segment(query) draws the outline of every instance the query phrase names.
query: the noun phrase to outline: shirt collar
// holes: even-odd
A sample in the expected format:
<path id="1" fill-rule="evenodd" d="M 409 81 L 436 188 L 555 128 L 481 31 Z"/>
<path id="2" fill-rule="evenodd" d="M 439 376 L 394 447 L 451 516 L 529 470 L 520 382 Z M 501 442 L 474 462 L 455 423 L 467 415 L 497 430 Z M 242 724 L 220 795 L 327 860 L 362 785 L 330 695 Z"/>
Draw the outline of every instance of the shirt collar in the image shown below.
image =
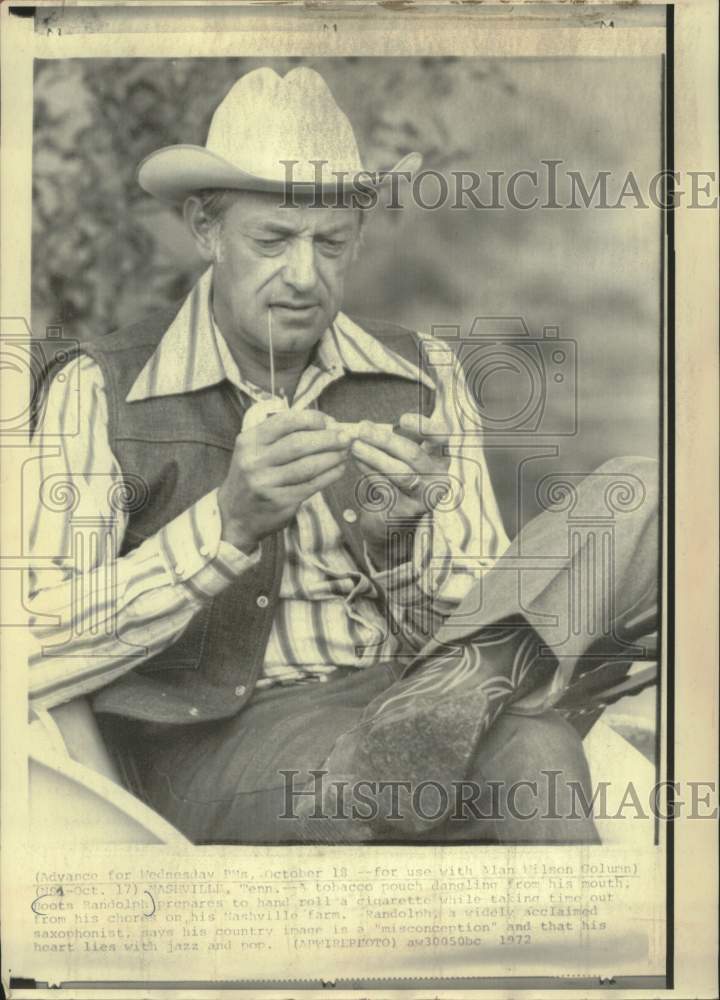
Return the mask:
<path id="1" fill-rule="evenodd" d="M 193 392 L 227 380 L 246 391 L 247 386 L 222 334 L 213 321 L 210 294 L 212 283 L 212 267 L 204 272 L 187 297 L 153 353 L 134 382 L 126 398 L 126 403 L 161 396 Z M 427 374 L 389 349 L 342 313 L 338 313 L 333 323 L 322 336 L 316 353 L 317 365 L 338 378 L 344 371 L 394 375 L 416 382 L 421 381 L 432 389 L 434 384 Z"/>

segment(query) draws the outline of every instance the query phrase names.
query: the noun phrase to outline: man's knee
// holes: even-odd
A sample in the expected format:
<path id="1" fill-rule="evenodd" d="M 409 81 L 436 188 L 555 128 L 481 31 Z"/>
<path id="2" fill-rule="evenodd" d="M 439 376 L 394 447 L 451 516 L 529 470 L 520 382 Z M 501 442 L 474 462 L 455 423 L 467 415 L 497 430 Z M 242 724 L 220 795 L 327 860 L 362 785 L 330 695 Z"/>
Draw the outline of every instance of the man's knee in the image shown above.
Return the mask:
<path id="1" fill-rule="evenodd" d="M 539 789 L 547 784 L 547 775 L 553 772 L 559 772 L 558 778 L 553 780 L 553 784 L 589 780 L 589 770 L 581 739 L 577 731 L 559 712 L 551 711 L 539 716 L 529 716 L 514 715 L 510 711 L 502 715 L 495 725 L 495 740 L 505 745 L 494 756 L 495 772 L 492 776 L 506 783 L 522 780 L 529 780 L 537 784 Z"/>
<path id="2" fill-rule="evenodd" d="M 589 768 L 578 732 L 558 713 L 553 711 L 537 717 L 515 716 L 508 712 L 498 719 L 478 755 L 471 778 L 481 791 L 480 802 L 482 816 L 492 819 L 494 834 L 500 841 L 585 843 L 598 841 L 592 817 L 577 809 L 577 803 L 592 800 Z"/>

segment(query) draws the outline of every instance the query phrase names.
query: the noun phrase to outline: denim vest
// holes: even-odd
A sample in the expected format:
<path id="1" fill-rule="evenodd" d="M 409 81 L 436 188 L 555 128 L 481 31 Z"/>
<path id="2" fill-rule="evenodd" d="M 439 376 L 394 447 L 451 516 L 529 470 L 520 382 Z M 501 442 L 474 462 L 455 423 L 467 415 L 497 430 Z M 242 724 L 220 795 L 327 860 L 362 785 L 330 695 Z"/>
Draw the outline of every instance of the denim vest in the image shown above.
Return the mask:
<path id="1" fill-rule="evenodd" d="M 235 388 L 228 381 L 193 392 L 125 402 L 128 392 L 178 311 L 179 304 L 126 329 L 79 346 L 99 364 L 104 374 L 108 405 L 110 445 L 126 478 L 125 507 L 128 520 L 120 555 L 128 553 L 224 480 L 245 412 Z M 96 712 L 161 723 L 193 723 L 232 717 L 248 703 L 261 672 L 276 608 L 284 564 L 283 535 L 281 531 L 263 539 L 259 563 L 201 608 L 182 635 L 169 647 L 96 693 L 92 702 Z M 424 384 L 395 376 L 347 372 L 325 389 L 317 403 L 323 411 L 346 422 L 368 418 L 394 424 L 404 411 L 431 413 L 435 396 Z M 323 494 L 359 567 L 368 573 L 357 517 L 359 471 L 350 461 L 346 475 Z M 396 326 L 357 318 L 357 324 L 403 358 L 420 367 L 419 341 L 415 334 Z"/>

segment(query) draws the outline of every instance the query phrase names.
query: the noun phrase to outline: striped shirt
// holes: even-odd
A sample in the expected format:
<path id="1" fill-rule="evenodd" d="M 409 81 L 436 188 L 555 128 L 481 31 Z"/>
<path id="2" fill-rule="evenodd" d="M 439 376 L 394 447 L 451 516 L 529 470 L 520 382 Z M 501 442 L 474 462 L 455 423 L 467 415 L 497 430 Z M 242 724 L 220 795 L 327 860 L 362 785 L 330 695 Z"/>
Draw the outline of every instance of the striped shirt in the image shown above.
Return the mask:
<path id="1" fill-rule="evenodd" d="M 128 517 L 110 503 L 112 487 L 123 488 L 123 472 L 109 444 L 107 403 L 102 370 L 88 355 L 79 355 L 53 379 L 34 443 L 40 446 L 39 461 L 32 462 L 28 494 L 40 498 L 30 527 L 29 548 L 36 567 L 28 574 L 31 626 L 38 648 L 31 658 L 30 698 L 37 711 L 98 689 L 175 642 L 205 602 L 244 574 L 252 572 L 260 553 L 244 554 L 222 539 L 216 488 L 127 555 L 119 555 Z M 474 420 L 468 423 L 467 391 L 459 369 L 441 343 L 424 336 L 427 362 L 422 371 L 395 354 L 340 312 L 321 339 L 314 358 L 301 375 L 290 409 L 313 407 L 324 389 L 347 371 L 389 373 L 431 385 L 436 391 L 436 418 L 450 433 L 450 473 L 462 486 L 461 501 L 424 518 L 417 531 L 413 561 L 370 577 L 355 563 L 321 492 L 306 500 L 284 532 L 286 559 L 275 616 L 259 686 L 296 681 L 309 674 L 325 676 L 339 665 L 362 668 L 394 654 L 400 639 L 414 635 L 414 617 L 431 603 L 434 614 L 446 615 L 463 597 L 475 578 L 492 564 L 508 545 L 492 491 Z M 214 323 L 210 305 L 211 269 L 198 281 L 129 392 L 126 401 L 192 391 L 227 380 L 245 397 L 259 404 L 270 395 L 243 378 L 223 336 Z M 106 525 L 107 544 L 91 546 L 78 541 L 84 525 Z M 72 504 L 57 497 L 63 483 L 71 483 Z M 382 612 L 381 591 L 385 593 L 393 627 Z"/>

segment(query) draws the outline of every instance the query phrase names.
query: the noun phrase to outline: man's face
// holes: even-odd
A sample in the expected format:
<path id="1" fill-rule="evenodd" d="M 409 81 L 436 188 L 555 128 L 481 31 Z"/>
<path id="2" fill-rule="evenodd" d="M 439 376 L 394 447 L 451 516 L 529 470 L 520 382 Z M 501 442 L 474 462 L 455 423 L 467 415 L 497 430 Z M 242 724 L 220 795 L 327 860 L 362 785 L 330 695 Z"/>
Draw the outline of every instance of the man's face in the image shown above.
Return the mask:
<path id="1" fill-rule="evenodd" d="M 248 347 L 266 350 L 268 342 L 268 314 L 271 310 L 274 351 L 278 354 L 307 354 L 340 310 L 346 270 L 351 261 L 360 226 L 359 211 L 348 208 L 281 207 L 282 196 L 244 192 L 226 211 L 219 228 L 213 278 L 216 316 L 221 325 L 231 324 L 227 334 L 243 339 Z"/>

